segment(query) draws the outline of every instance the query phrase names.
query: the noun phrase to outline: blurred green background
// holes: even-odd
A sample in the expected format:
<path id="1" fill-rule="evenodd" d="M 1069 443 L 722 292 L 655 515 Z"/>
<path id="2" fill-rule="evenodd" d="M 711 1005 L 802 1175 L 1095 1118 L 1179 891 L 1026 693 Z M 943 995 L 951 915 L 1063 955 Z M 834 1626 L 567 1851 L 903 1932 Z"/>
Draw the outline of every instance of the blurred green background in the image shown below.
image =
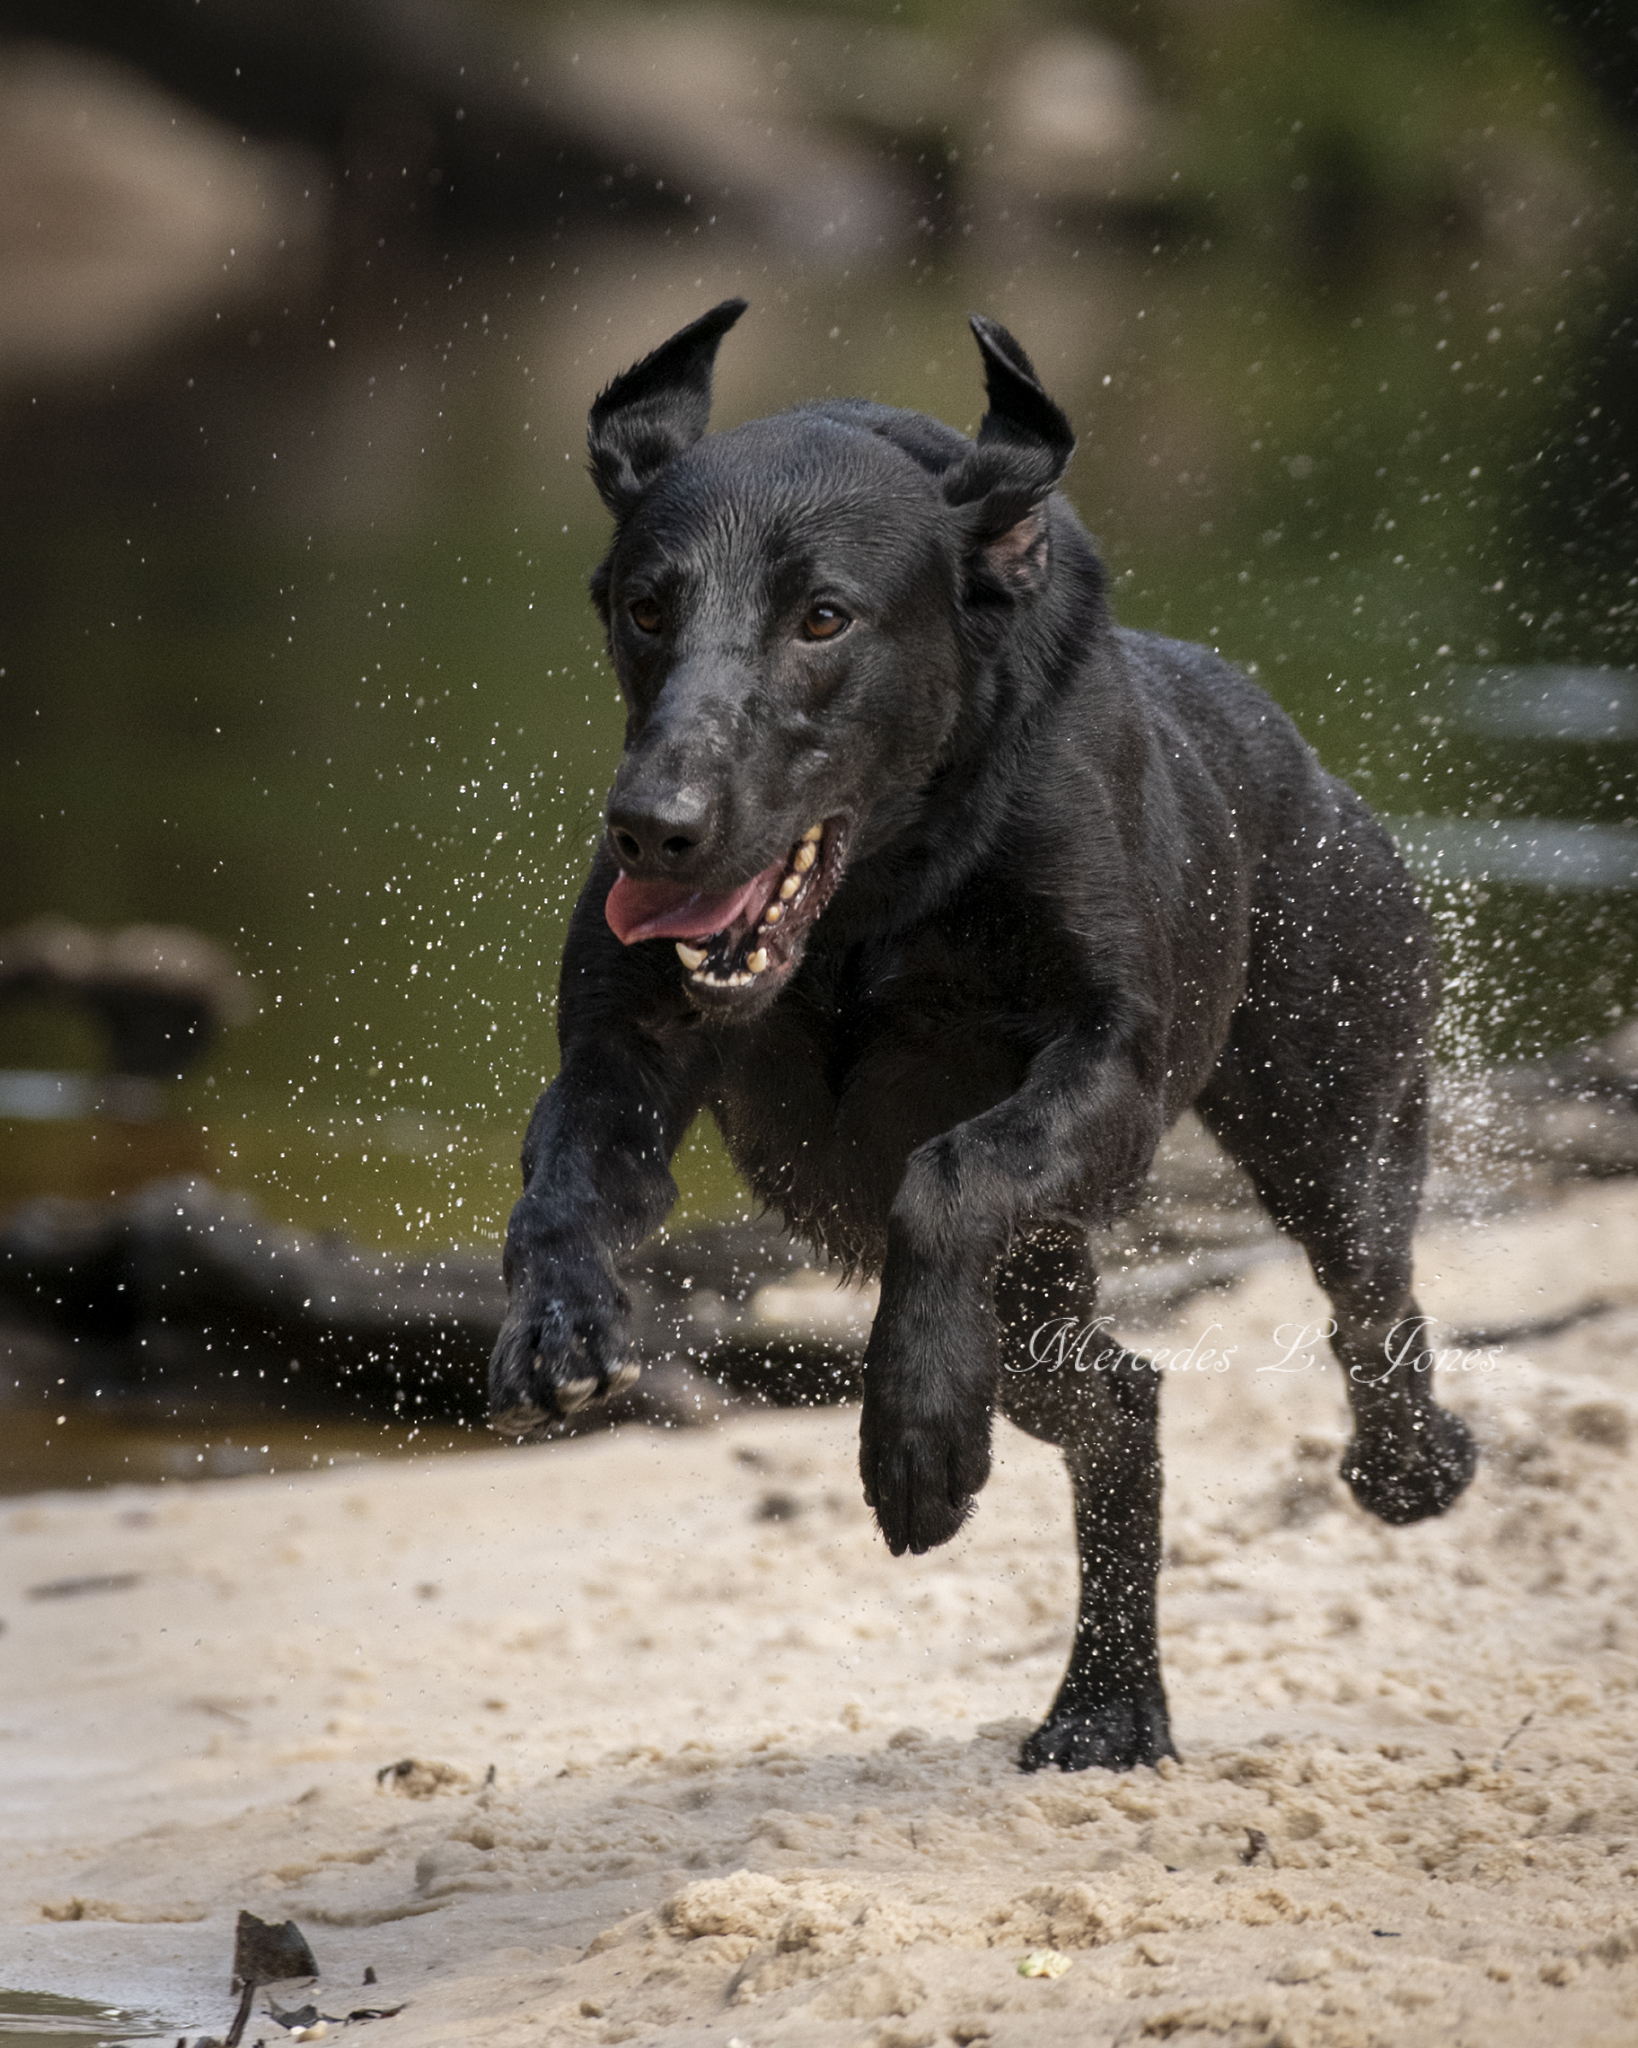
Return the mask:
<path id="1" fill-rule="evenodd" d="M 1630 46 L 1602 14 L 1502 0 L 1169 0 L 1153 6 L 857 5 L 845 8 L 359 8 L 140 0 L 0 11 L 0 926 L 39 916 L 191 925 L 224 943 L 255 982 L 258 1012 L 173 1089 L 159 1119 L 0 1120 L 0 1204 L 36 1192 L 107 1193 L 181 1167 L 254 1191 L 276 1215 L 385 1245 L 496 1240 L 513 1196 L 521 1125 L 553 1065 L 556 956 L 619 749 L 620 714 L 584 588 L 607 528 L 582 466 L 585 408 L 615 371 L 730 291 L 753 301 L 719 367 L 719 424 L 828 392 L 858 392 L 974 426 L 982 388 L 964 314 L 981 308 L 1013 327 L 1083 436 L 1066 489 L 1106 552 L 1122 619 L 1219 646 L 1279 697 L 1324 758 L 1403 827 L 1440 918 L 1453 978 L 1443 1053 L 1473 1065 L 1608 1031 L 1638 997 L 1634 835 L 1638 204 Z M 0 1070 L 96 1068 L 106 1055 L 88 1018 L 40 1000 L 0 1006 Z M 724 1213 L 740 1195 L 712 1140 L 697 1131 L 681 1168 L 686 1214 Z M 1536 715 L 1486 716 L 1486 686 L 1521 672 Z M 1586 671 L 1609 675 L 1608 712 L 1552 708 Z"/>

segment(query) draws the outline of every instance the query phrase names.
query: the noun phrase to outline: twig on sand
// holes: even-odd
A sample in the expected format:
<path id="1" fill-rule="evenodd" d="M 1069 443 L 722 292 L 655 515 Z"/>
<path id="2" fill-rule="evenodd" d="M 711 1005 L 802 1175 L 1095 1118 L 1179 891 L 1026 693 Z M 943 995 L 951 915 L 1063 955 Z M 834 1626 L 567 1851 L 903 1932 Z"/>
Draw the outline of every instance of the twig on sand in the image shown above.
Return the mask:
<path id="1" fill-rule="evenodd" d="M 238 2048 L 247 2025 L 257 1987 L 254 1978 L 245 1978 L 240 2004 L 223 2048 Z"/>
<path id="2" fill-rule="evenodd" d="M 1506 1751 L 1534 1720 L 1534 1710 L 1526 1714 L 1516 1727 L 1508 1734 L 1501 1744 L 1492 1762 L 1492 1770 L 1499 1770 L 1502 1765 L 1502 1759 Z"/>

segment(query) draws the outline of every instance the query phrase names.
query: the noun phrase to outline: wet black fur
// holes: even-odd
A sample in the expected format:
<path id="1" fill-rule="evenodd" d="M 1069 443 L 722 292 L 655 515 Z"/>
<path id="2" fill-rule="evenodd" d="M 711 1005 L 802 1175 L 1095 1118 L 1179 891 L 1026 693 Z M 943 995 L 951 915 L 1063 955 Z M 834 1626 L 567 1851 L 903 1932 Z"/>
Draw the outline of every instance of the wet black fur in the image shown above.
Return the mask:
<path id="1" fill-rule="evenodd" d="M 1095 1312 L 1085 1233 L 1141 1182 L 1163 1131 L 1194 1106 L 1307 1252 L 1333 1304 L 1355 1427 L 1341 1470 L 1362 1505 L 1392 1523 L 1442 1512 L 1472 1476 L 1468 1433 L 1433 1401 L 1422 1347 L 1388 1353 L 1390 1331 L 1412 1316 L 1411 1237 L 1425 1163 L 1426 1036 L 1438 996 L 1431 931 L 1385 833 L 1262 691 L 1210 652 L 1115 626 L 1092 545 L 1055 486 L 1073 447 L 1069 429 L 1010 336 L 976 320 L 990 403 L 976 444 L 931 419 L 861 402 L 819 403 L 706 438 L 713 355 L 743 305 L 729 301 L 615 382 L 591 415 L 593 470 L 617 527 L 593 586 L 629 710 L 627 749 L 609 806 L 633 871 L 724 891 L 779 859 L 812 821 L 841 821 L 848 847 L 842 882 L 785 983 L 713 1003 L 692 989 L 670 939 L 621 946 L 603 920 L 617 866 L 604 845 L 571 920 L 560 986 L 561 1071 L 532 1117 L 505 1258 L 512 1305 L 491 1366 L 492 1411 L 501 1427 L 524 1428 L 608 1381 L 625 1341 L 614 1261 L 658 1227 L 675 1196 L 669 1158 L 697 1111 L 708 1108 L 752 1189 L 814 1245 L 882 1278 L 867 1356 L 860 1459 L 865 1493 L 895 1554 L 948 1541 L 988 1477 L 993 1409 L 1064 1450 L 1074 1485 L 1083 1588 L 1074 1651 L 1056 1704 L 1022 1754 L 1025 1767 L 1128 1767 L 1173 1753 L 1154 1633 L 1160 1498 L 1157 1374 L 1125 1352 L 1093 1374 L 1006 1371 L 1043 1321 Z M 800 621 L 819 596 L 854 620 L 834 642 L 805 643 Z M 635 602 L 658 607 L 662 630 L 641 632 Z"/>

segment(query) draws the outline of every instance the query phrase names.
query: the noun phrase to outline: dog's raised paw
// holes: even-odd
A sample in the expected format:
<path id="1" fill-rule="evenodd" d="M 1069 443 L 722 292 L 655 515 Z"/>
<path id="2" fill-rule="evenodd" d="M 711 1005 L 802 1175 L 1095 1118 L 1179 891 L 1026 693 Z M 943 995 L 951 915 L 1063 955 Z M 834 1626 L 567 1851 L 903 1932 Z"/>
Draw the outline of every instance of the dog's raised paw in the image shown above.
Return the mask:
<path id="1" fill-rule="evenodd" d="M 1424 1409 L 1414 1433 L 1355 1434 L 1346 1450 L 1339 1470 L 1359 1505 L 1389 1525 L 1401 1526 L 1444 1513 L 1467 1487 L 1476 1470 L 1477 1448 L 1471 1433 L 1461 1418 L 1441 1407 Z"/>
<path id="2" fill-rule="evenodd" d="M 1096 1768 L 1125 1772 L 1139 1765 L 1153 1766 L 1163 1757 L 1176 1757 L 1165 1700 L 1156 1688 L 1155 1695 L 1107 1701 L 1085 1709 L 1055 1707 L 1045 1723 L 1023 1743 L 1018 1767 L 1027 1773 L 1054 1768 L 1067 1772 Z"/>
<path id="3" fill-rule="evenodd" d="M 860 1467 L 865 1496 L 892 1554 L 922 1554 L 949 1541 L 970 1517 L 989 1469 L 987 1429 L 976 1444 L 960 1441 L 953 1446 L 933 1430 L 911 1429 L 888 1439 L 867 1429 L 861 1441 Z"/>

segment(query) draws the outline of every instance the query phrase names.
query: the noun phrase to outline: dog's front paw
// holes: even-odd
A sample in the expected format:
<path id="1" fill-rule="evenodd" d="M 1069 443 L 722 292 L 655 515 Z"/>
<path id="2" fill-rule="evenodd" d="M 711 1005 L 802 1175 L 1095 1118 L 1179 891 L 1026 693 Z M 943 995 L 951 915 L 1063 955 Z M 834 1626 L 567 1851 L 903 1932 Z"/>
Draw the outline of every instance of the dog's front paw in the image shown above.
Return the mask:
<path id="1" fill-rule="evenodd" d="M 1114 1699 L 1083 1709 L 1056 1706 L 1046 1722 L 1023 1743 L 1018 1766 L 1027 1773 L 1053 1768 L 1073 1772 L 1094 1767 L 1123 1772 L 1139 1764 L 1153 1766 L 1163 1757 L 1175 1757 L 1165 1697 L 1157 1685 L 1136 1697 Z"/>
<path id="2" fill-rule="evenodd" d="M 893 1555 L 925 1552 L 951 1539 L 969 1516 L 990 1470 L 991 1412 L 987 1398 L 948 1399 L 911 1405 L 893 1393 L 888 1372 L 867 1359 L 866 1390 L 861 1431 L 860 1469 L 864 1493 Z"/>
<path id="3" fill-rule="evenodd" d="M 632 1382 L 641 1368 L 620 1356 L 623 1319 L 628 1303 L 611 1276 L 596 1263 L 538 1261 L 514 1280 L 510 1305 L 491 1357 L 489 1372 L 489 1426 L 500 1434 L 525 1436 Z"/>
<path id="4" fill-rule="evenodd" d="M 892 1555 L 921 1554 L 950 1540 L 973 1512 L 974 1498 L 988 1476 L 988 1443 L 981 1458 L 972 1457 L 969 1448 L 932 1429 L 905 1429 L 890 1440 L 866 1438 L 861 1444 L 860 1468 L 866 1502 L 872 1508 Z"/>
<path id="5" fill-rule="evenodd" d="M 1458 1416 L 1441 1407 L 1429 1406 L 1416 1417 L 1420 1427 L 1355 1433 L 1345 1452 L 1339 1471 L 1361 1506 L 1390 1525 L 1403 1525 L 1443 1513 L 1459 1497 L 1474 1475 L 1478 1453 L 1470 1430 Z"/>

